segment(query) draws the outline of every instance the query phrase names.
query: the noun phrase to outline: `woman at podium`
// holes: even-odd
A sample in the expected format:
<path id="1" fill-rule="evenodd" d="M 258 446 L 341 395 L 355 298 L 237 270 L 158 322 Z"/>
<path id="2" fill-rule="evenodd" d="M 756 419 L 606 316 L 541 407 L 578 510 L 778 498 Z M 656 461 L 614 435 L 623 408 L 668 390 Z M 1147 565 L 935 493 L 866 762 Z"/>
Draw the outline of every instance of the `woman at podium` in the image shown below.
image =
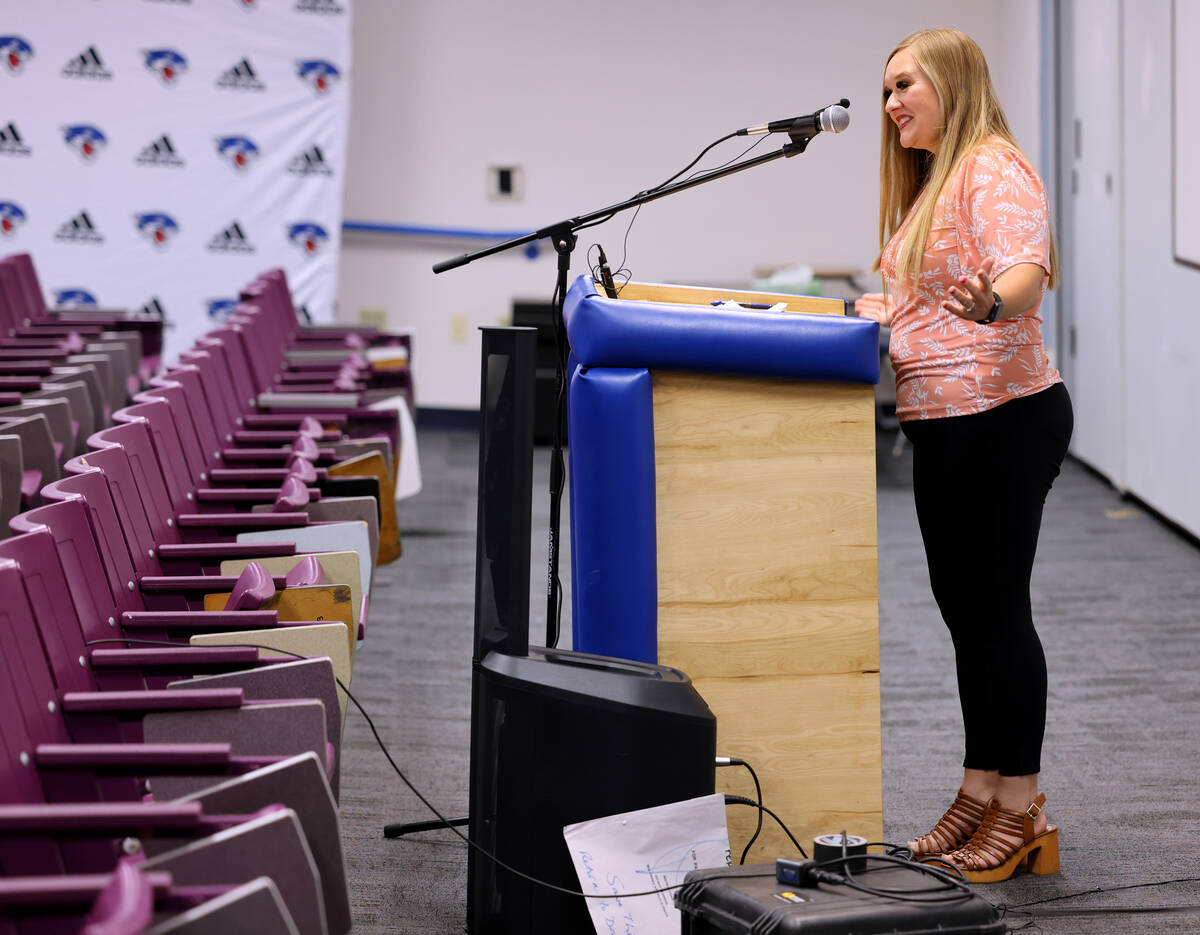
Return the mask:
<path id="1" fill-rule="evenodd" d="M 897 415 L 914 451 L 914 495 L 934 595 L 953 641 L 965 736 L 964 777 L 957 797 L 931 831 L 909 843 L 916 856 L 941 855 L 977 882 L 1006 879 L 1022 864 L 1038 874 L 1058 871 L 1058 832 L 1043 813 L 1045 797 L 1038 789 L 1047 692 L 1045 656 L 1030 611 L 1030 581 L 1044 501 L 1067 450 L 1073 423 L 1071 402 L 1042 340 L 1040 308 L 1044 291 L 1057 285 L 1057 263 L 1044 183 L 1013 139 L 978 44 L 959 30 L 942 28 L 919 31 L 900 42 L 886 62 L 883 83 L 879 268 L 886 292 L 862 296 L 856 312 L 891 326 L 890 353 L 897 378 Z"/>

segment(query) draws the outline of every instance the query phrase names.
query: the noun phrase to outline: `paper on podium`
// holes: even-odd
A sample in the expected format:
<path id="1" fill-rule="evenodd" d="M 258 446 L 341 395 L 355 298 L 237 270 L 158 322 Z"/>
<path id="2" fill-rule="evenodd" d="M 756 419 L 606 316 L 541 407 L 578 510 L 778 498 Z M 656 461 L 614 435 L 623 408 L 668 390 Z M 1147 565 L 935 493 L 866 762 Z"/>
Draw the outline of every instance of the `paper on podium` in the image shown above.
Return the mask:
<path id="1" fill-rule="evenodd" d="M 563 833 L 584 893 L 610 896 L 586 900 L 597 934 L 608 935 L 613 932 L 647 935 L 677 935 L 681 925 L 681 914 L 674 904 L 674 890 L 626 899 L 619 895 L 681 885 L 686 874 L 695 869 L 730 866 L 731 858 L 723 794 L 714 794 L 680 802 L 596 819 L 566 826 Z"/>

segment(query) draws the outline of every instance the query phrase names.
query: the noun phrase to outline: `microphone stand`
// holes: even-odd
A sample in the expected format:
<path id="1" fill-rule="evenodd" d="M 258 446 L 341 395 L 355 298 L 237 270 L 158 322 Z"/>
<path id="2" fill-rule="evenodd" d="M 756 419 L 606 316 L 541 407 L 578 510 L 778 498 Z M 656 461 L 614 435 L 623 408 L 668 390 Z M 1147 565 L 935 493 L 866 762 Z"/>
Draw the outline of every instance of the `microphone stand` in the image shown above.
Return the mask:
<path id="1" fill-rule="evenodd" d="M 673 184 L 642 192 L 629 199 L 601 209 L 554 223 L 517 238 L 437 263 L 432 268 L 437 275 L 483 258 L 543 239 L 549 238 L 558 256 L 557 279 L 553 312 L 555 328 L 557 401 L 552 439 L 547 587 L 546 647 L 551 648 L 557 646 L 560 591 L 558 580 L 561 503 L 564 475 L 562 425 L 565 407 L 565 377 L 563 370 L 565 343 L 562 317 L 571 259 L 579 230 L 605 222 L 619 213 L 784 157 L 790 157 L 803 153 L 815 133 L 810 129 L 794 127 L 788 131 L 791 140 L 778 150 L 723 167 L 711 170 Z"/>
<path id="2" fill-rule="evenodd" d="M 794 127 L 788 131 L 791 140 L 778 150 L 697 175 L 679 182 L 640 193 L 631 198 L 602 209 L 554 223 L 527 234 L 433 265 L 433 273 L 439 274 L 465 265 L 476 260 L 546 238 L 550 239 L 558 256 L 557 279 L 553 312 L 555 325 L 557 402 L 554 423 L 551 466 L 546 639 L 546 648 L 555 648 L 558 640 L 558 605 L 560 589 L 558 583 L 560 518 L 564 470 L 561 432 L 565 403 L 563 363 L 565 346 L 562 317 L 572 254 L 579 230 L 601 223 L 624 211 L 769 162 L 803 153 L 815 134 L 812 129 Z M 445 822 L 438 820 L 391 824 L 384 827 L 384 837 L 392 839 L 412 833 L 468 824 L 469 817 L 456 817 Z"/>

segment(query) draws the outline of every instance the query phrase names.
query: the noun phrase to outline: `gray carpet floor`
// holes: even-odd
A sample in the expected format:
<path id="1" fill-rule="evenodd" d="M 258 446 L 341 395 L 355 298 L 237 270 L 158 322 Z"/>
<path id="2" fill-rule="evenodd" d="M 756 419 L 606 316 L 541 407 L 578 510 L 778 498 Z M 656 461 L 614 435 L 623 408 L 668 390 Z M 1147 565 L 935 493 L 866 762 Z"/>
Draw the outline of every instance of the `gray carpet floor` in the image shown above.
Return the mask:
<path id="1" fill-rule="evenodd" d="M 988 900 L 1011 907 L 1006 918 L 1013 930 L 1049 933 L 1200 933 L 1200 672 L 1200 549 L 1069 460 L 1048 501 L 1033 589 L 1034 609 L 1050 670 L 1049 719 L 1041 777 L 1050 819 L 1061 828 L 1062 873 L 1040 877 L 1025 874 L 977 889 Z M 357 659 L 353 690 L 407 778 L 445 815 L 466 814 L 477 448 L 473 432 L 422 429 L 419 440 L 425 488 L 399 508 L 405 555 L 377 573 L 368 638 Z M 896 842 L 928 829 L 953 796 L 960 776 L 961 734 L 950 644 L 931 598 L 911 494 L 911 466 L 907 451 L 893 455 L 891 434 L 880 434 L 878 461 L 885 835 Z M 445 829 L 392 841 L 381 836 L 384 823 L 426 820 L 431 814 L 388 766 L 364 718 L 353 710 L 348 718 L 341 812 L 357 933 L 460 933 L 465 927 L 466 845 Z M 541 642 L 545 628 L 544 595 L 548 452 L 536 452 L 530 637 Z M 569 610 L 570 583 L 564 551 L 564 603 Z M 996 673 L 996 704 L 1004 704 L 1003 677 Z M 1191 882 L 1118 888 L 1188 878 Z"/>

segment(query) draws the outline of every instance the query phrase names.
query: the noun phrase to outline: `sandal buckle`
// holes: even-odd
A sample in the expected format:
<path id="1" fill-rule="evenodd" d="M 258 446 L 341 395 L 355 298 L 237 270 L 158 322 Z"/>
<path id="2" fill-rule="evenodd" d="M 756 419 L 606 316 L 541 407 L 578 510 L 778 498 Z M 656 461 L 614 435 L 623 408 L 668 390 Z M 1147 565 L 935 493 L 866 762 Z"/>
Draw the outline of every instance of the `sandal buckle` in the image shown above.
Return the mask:
<path id="1" fill-rule="evenodd" d="M 1024 814 L 1031 819 L 1035 819 L 1042 813 L 1043 809 L 1037 802 L 1032 802 Z"/>

